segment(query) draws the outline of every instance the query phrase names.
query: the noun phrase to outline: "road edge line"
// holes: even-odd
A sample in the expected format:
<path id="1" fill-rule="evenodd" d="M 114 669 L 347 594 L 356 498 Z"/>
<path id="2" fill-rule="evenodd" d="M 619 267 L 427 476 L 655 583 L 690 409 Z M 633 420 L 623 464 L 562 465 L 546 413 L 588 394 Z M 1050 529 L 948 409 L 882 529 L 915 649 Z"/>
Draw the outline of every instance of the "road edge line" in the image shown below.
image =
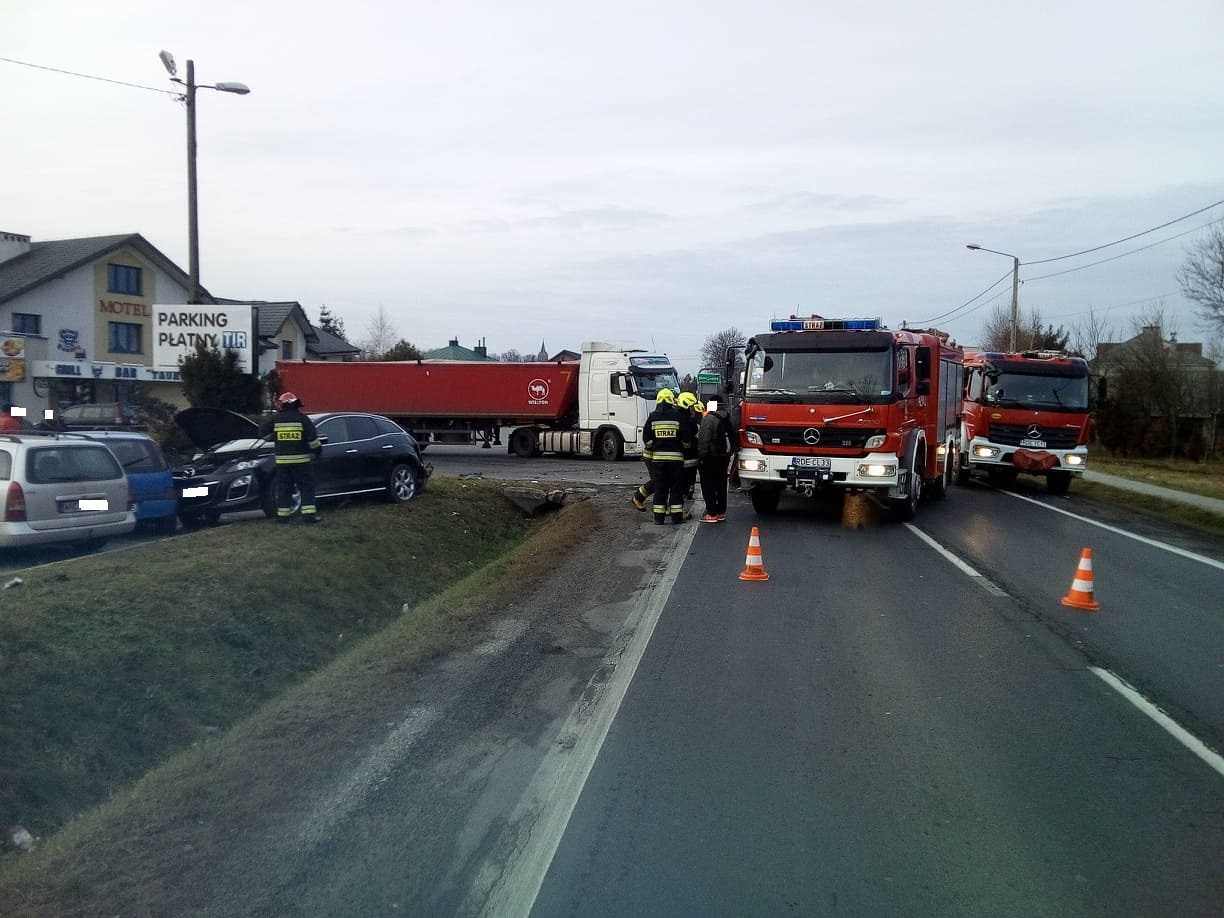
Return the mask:
<path id="1" fill-rule="evenodd" d="M 1087 668 L 1177 740 L 1181 744 L 1224 778 L 1224 758 L 1205 743 L 1192 734 L 1156 705 L 1147 699 L 1133 687 L 1109 670 L 1091 665 Z"/>
<path id="2" fill-rule="evenodd" d="M 1196 561 L 1224 571 L 1224 562 L 1220 561 L 1153 539 L 1059 508 L 1027 496 L 1005 489 L 997 489 L 1002 493 L 1054 512 L 1059 513 L 1106 530 L 1135 540 L 1153 547 L 1159 548 L 1188 559 Z"/>
<path id="3" fill-rule="evenodd" d="M 660 547 L 671 556 L 662 573 L 652 577 L 621 630 L 632 629 L 623 647 L 618 639 L 560 729 L 557 738 L 540 763 L 508 822 L 512 824 L 535 813 L 516 852 L 510 855 L 491 884 L 483 892 L 477 887 L 469 890 L 468 896 L 479 895 L 482 902 L 474 909 L 483 915 L 528 916 L 532 911 L 544 881 L 611 726 L 614 722 L 693 542 L 699 526 L 690 524 L 678 537 Z M 611 664 L 612 676 L 598 689 L 599 676 Z M 586 695 L 595 686 L 594 699 L 586 703 Z M 467 912 L 473 903 L 469 899 L 462 911 Z"/>
<path id="4" fill-rule="evenodd" d="M 909 522 L 903 522 L 903 526 L 918 537 L 925 543 L 977 583 L 990 594 L 1001 597 L 1010 597 L 1007 592 L 921 529 Z"/>

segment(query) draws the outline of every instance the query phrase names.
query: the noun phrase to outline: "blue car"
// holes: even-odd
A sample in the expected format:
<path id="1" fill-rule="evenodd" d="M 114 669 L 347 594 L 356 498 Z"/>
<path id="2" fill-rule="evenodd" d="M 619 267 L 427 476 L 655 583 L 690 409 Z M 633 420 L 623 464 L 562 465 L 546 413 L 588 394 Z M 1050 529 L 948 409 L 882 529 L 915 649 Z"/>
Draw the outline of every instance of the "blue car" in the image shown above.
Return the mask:
<path id="1" fill-rule="evenodd" d="M 177 529 L 178 497 L 172 473 L 158 444 L 146 434 L 124 430 L 100 430 L 75 433 L 105 444 L 115 456 L 126 473 L 131 499 L 135 502 L 137 523 L 153 527 L 157 533 L 165 535 L 173 534 Z"/>

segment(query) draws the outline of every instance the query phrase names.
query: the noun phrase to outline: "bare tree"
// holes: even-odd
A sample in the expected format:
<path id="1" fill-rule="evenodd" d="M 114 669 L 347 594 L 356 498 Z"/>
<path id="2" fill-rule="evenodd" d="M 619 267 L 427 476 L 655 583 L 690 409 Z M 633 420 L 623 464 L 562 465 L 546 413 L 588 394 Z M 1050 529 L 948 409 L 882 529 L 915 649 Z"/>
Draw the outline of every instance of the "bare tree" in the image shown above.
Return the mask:
<path id="1" fill-rule="evenodd" d="M 501 353 L 498 358 L 501 362 L 524 362 L 525 360 L 524 356 L 516 349 L 511 348 Z"/>
<path id="2" fill-rule="evenodd" d="M 1070 333 L 1063 326 L 1055 327 L 1044 322 L 1039 310 L 1035 308 L 1030 310 L 1020 309 L 1016 340 L 1016 351 L 1039 350 L 1065 350 L 1069 344 Z M 1011 313 L 1009 305 L 997 304 L 984 324 L 978 345 L 982 350 L 1002 352 L 1010 350 Z"/>
<path id="3" fill-rule="evenodd" d="M 1217 224 L 1207 235 L 1189 248 L 1177 276 L 1183 295 L 1198 305 L 1199 315 L 1217 331 L 1224 332 L 1224 229 Z"/>
<path id="4" fill-rule="evenodd" d="M 358 345 L 361 349 L 363 358 L 369 360 L 379 360 L 387 351 L 393 347 L 400 338 L 400 334 L 396 325 L 386 312 L 385 308 L 380 304 L 376 313 L 367 323 L 364 336 Z"/>
<path id="5" fill-rule="evenodd" d="M 1134 318 L 1134 338 L 1123 347 L 1116 349 L 1114 359 L 1127 399 L 1136 403 L 1145 417 L 1163 417 L 1167 425 L 1168 451 L 1170 456 L 1178 454 L 1181 421 L 1194 409 L 1200 395 L 1196 382 L 1200 382 L 1184 367 L 1180 350 L 1165 337 L 1176 339 L 1176 329 L 1169 321 L 1165 307 L 1160 304 Z"/>
<path id="6" fill-rule="evenodd" d="M 726 352 L 729 347 L 741 347 L 747 343 L 747 337 L 733 326 L 708 336 L 702 347 L 701 355 L 702 359 L 702 366 L 712 368 L 723 368 L 726 358 Z"/>
<path id="7" fill-rule="evenodd" d="M 1112 340 L 1114 334 L 1112 327 L 1108 322 L 1103 314 L 1098 314 L 1095 310 L 1090 308 L 1086 316 L 1072 326 L 1073 339 L 1076 352 L 1090 361 L 1096 359 L 1100 343 Z"/>

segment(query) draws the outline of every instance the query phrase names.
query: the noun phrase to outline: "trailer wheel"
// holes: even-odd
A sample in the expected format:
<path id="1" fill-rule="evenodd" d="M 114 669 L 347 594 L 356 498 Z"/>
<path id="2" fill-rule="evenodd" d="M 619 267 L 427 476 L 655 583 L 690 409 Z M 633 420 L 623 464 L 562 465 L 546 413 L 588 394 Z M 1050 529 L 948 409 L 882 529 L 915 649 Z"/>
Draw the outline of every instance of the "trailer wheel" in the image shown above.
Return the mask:
<path id="1" fill-rule="evenodd" d="M 538 436 L 533 428 L 518 428 L 511 433 L 509 448 L 512 453 L 521 458 L 530 458 L 538 453 Z"/>
<path id="2" fill-rule="evenodd" d="M 596 452 L 597 456 L 606 461 L 619 461 L 623 456 L 624 451 L 622 438 L 615 429 L 607 429 L 600 433 L 597 441 Z"/>

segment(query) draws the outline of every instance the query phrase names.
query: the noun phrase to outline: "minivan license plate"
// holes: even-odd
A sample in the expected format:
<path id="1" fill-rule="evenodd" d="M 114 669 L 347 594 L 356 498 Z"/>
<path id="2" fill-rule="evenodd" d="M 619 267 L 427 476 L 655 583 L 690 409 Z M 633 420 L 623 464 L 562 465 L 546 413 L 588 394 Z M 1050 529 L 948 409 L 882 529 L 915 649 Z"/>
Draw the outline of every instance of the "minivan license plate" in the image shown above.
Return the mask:
<path id="1" fill-rule="evenodd" d="M 1021 439 L 1019 444 L 1021 447 L 1044 448 L 1047 446 L 1047 441 L 1036 439 Z"/>
<path id="2" fill-rule="evenodd" d="M 825 457 L 793 457 L 791 461 L 792 467 L 801 468 L 829 469 L 831 467 L 829 458 Z"/>

